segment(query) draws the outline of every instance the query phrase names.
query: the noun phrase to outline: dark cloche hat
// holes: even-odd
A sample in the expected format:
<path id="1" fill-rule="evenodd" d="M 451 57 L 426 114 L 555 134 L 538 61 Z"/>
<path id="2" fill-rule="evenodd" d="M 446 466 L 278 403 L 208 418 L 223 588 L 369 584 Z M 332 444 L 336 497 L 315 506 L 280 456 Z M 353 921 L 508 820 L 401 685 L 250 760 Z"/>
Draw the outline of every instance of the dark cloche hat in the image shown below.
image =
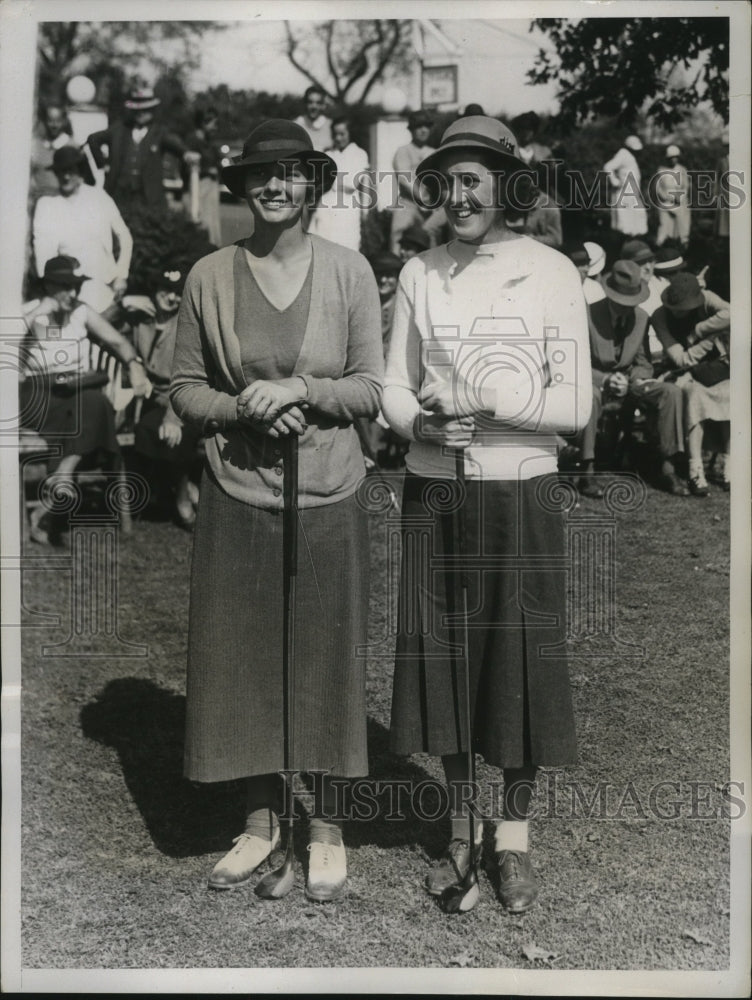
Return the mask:
<path id="1" fill-rule="evenodd" d="M 75 287 L 90 279 L 80 272 L 80 262 L 76 258 L 66 255 L 59 255 L 47 261 L 44 268 L 43 280 L 57 285 Z"/>
<path id="2" fill-rule="evenodd" d="M 243 180 L 246 166 L 275 163 L 280 160 L 297 160 L 304 164 L 315 167 L 315 182 L 322 192 L 329 190 L 333 184 L 337 173 L 336 162 L 325 153 L 314 150 L 310 136 L 302 126 L 286 119 L 269 119 L 256 126 L 246 139 L 241 156 L 222 169 L 221 180 L 231 192 L 240 197 L 244 196 Z"/>
<path id="3" fill-rule="evenodd" d="M 481 151 L 492 154 L 501 166 L 527 170 L 526 164 L 519 158 L 517 140 L 511 131 L 496 119 L 485 116 L 471 116 L 458 119 L 449 125 L 442 136 L 439 148 L 419 164 L 415 175 L 419 178 L 430 172 L 439 171 L 441 162 L 447 152 L 456 149 L 465 149 L 472 154 Z"/>
<path id="4" fill-rule="evenodd" d="M 64 172 L 73 169 L 82 172 L 85 162 L 85 155 L 76 147 L 71 145 L 67 145 L 56 149 L 53 155 L 52 170 L 56 173 Z"/>

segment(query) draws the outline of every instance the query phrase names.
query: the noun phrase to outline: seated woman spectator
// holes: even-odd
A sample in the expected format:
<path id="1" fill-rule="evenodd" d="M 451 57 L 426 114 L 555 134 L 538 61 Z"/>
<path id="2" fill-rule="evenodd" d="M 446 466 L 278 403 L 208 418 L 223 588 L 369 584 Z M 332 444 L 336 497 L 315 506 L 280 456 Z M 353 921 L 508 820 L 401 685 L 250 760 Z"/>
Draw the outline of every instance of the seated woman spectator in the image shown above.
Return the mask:
<path id="1" fill-rule="evenodd" d="M 24 304 L 24 320 L 30 335 L 26 376 L 20 387 L 20 413 L 26 416 L 25 425 L 43 435 L 48 442 L 58 446 L 61 455 L 50 462 L 49 471 L 55 473 L 58 481 L 71 477 L 85 456 L 104 453 L 113 467 L 119 453 L 115 430 L 113 408 L 100 388 L 107 379 L 100 372 L 88 372 L 88 352 L 82 349 L 87 336 L 100 341 L 116 354 L 127 368 L 135 395 L 149 395 L 151 385 L 132 345 L 102 317 L 77 297 L 87 276 L 81 273 L 78 259 L 62 255 L 47 261 L 44 270 L 44 296 Z M 44 544 L 51 539 L 41 522 L 46 511 L 41 506 L 32 513 L 31 539 Z"/>
<path id="2" fill-rule="evenodd" d="M 161 273 L 155 280 L 153 295 L 149 297 L 126 296 L 123 303 L 129 314 L 133 342 L 154 387 L 154 392 L 144 403 L 135 431 L 135 450 L 152 467 L 149 482 L 168 487 L 177 523 L 191 531 L 195 522 L 194 500 L 198 500 L 198 491 L 191 477 L 198 461 L 200 436 L 191 426 L 186 426 L 174 411 L 168 396 L 177 327 L 177 317 L 185 276 L 178 269 Z"/>
<path id="3" fill-rule="evenodd" d="M 729 337 L 730 331 L 730 304 L 712 292 L 701 288 L 695 275 L 681 272 L 673 276 L 662 296 L 663 306 L 653 314 L 653 325 L 663 347 L 665 360 L 670 370 L 663 375 L 664 380 L 674 380 L 683 390 L 687 453 L 689 462 L 689 487 L 694 496 L 707 497 L 709 490 L 703 467 L 702 450 L 705 422 L 718 422 L 721 444 L 716 472 L 724 489 L 730 489 L 730 474 L 728 461 L 730 429 Z"/>

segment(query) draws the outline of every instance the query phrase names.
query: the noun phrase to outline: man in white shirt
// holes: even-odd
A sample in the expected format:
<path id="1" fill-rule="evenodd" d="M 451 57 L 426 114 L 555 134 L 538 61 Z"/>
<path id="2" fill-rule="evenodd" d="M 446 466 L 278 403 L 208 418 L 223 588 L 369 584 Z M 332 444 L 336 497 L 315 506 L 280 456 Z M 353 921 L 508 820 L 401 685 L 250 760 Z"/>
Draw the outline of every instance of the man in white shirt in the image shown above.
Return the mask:
<path id="1" fill-rule="evenodd" d="M 83 155 L 75 147 L 67 146 L 55 151 L 52 167 L 59 183 L 60 194 L 40 198 L 36 206 L 33 219 L 33 249 L 37 273 L 42 274 L 47 261 L 60 255 L 72 256 L 79 260 L 82 272 L 90 277 L 82 287 L 79 298 L 97 312 L 103 313 L 125 292 L 133 247 L 131 234 L 112 198 L 102 189 L 84 184 L 82 175 Z M 118 257 L 114 251 L 116 238 L 118 246 Z"/>
<path id="2" fill-rule="evenodd" d="M 322 90 L 315 86 L 309 86 L 304 93 L 305 113 L 294 119 L 295 123 L 302 126 L 309 134 L 315 150 L 326 151 L 333 145 L 332 128 L 332 122 L 323 112 L 326 96 Z"/>

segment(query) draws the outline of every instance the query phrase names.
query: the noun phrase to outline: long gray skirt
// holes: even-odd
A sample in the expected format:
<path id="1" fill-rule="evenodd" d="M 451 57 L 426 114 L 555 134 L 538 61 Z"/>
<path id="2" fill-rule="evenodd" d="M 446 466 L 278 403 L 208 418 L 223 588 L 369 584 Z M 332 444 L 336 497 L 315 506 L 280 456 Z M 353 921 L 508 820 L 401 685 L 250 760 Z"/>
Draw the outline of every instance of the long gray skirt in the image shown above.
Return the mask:
<path id="1" fill-rule="evenodd" d="M 202 482 L 193 548 L 188 655 L 185 776 L 195 781 L 212 782 L 280 771 L 284 766 L 283 609 L 282 514 L 244 504 L 228 496 L 205 471 Z M 355 653 L 367 640 L 369 549 L 367 514 L 352 497 L 334 504 L 300 510 L 294 668 L 294 730 L 290 766 L 301 771 L 321 768 L 341 777 L 367 775 L 365 684 L 365 660 Z"/>
<path id="2" fill-rule="evenodd" d="M 499 767 L 560 766 L 576 763 L 576 737 L 566 653 L 566 538 L 563 514 L 543 508 L 536 478 L 520 482 L 468 481 L 465 505 L 467 524 L 467 558 L 461 563 L 468 571 L 468 626 L 473 747 L 488 763 Z M 455 754 L 467 747 L 461 624 L 464 616 L 460 594 L 452 481 L 422 478 L 407 473 L 403 496 L 403 545 L 399 619 L 391 720 L 391 747 L 397 753 Z"/>

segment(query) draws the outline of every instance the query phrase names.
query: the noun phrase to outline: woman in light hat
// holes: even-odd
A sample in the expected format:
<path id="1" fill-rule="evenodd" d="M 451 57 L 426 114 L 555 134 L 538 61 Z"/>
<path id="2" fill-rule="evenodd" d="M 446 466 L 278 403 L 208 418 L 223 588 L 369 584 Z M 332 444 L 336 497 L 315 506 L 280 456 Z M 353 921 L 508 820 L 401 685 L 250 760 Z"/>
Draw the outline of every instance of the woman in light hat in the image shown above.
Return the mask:
<path id="1" fill-rule="evenodd" d="M 354 495 L 366 472 L 353 421 L 378 413 L 383 367 L 378 291 L 370 267 L 361 254 L 304 232 L 303 211 L 334 183 L 337 165 L 323 152 L 315 151 L 307 131 L 293 122 L 271 118 L 253 129 L 237 161 L 223 168 L 222 180 L 233 194 L 246 199 L 254 219 L 254 234 L 199 260 L 187 277 L 179 314 L 170 398 L 178 417 L 206 436 L 206 459 L 195 528 L 189 628 L 185 773 L 189 779 L 208 783 L 243 778 L 247 791 L 246 824 L 234 847 L 213 869 L 208 885 L 219 890 L 244 886 L 279 841 L 280 771 L 284 767 L 283 608 L 283 522 L 284 438 L 299 436 L 299 556 L 295 628 L 293 768 L 300 771 L 322 770 L 344 779 L 367 774 L 364 660 L 356 652 L 365 646 L 368 609 L 368 516 Z M 317 901 L 341 895 L 346 882 L 346 857 L 339 824 L 333 818 L 336 789 L 327 781 L 313 818 L 306 894 Z"/>
<path id="2" fill-rule="evenodd" d="M 536 559 L 564 555 L 564 518 L 545 499 L 557 473 L 557 434 L 575 432 L 586 423 L 592 398 L 585 304 L 577 271 L 564 255 L 506 227 L 505 211 L 529 208 L 536 194 L 512 133 L 495 119 L 478 116 L 459 119 L 446 129 L 439 148 L 418 166 L 418 177 L 443 192 L 453 240 L 407 261 L 400 275 L 384 390 L 384 414 L 397 433 L 410 441 L 403 499 L 403 564 L 391 726 L 391 747 L 400 754 L 425 752 L 441 756 L 451 802 L 451 840 L 438 866 L 427 876 L 427 891 L 437 896 L 465 875 L 481 851 L 481 823 L 473 846 L 464 788 L 469 778 L 460 668 L 453 653 L 458 639 L 447 617 L 457 613 L 456 574 L 445 570 L 453 551 L 451 492 L 458 449 L 464 449 L 468 551 L 489 564 L 470 574 L 469 658 L 473 749 L 504 773 L 505 791 L 503 816 L 495 831 L 494 850 L 501 902 L 515 913 L 531 907 L 538 892 L 529 856 L 527 820 L 537 767 L 573 764 L 577 754 L 566 657 L 561 651 L 565 633 L 565 574 L 535 569 Z M 521 558 L 516 570 L 501 569 L 500 562 Z M 558 652 L 543 659 L 543 646 Z"/>
<path id="3" fill-rule="evenodd" d="M 639 235 L 646 234 L 648 230 L 647 212 L 641 192 L 641 171 L 635 154 L 643 150 L 643 144 L 637 135 L 629 135 L 615 155 L 605 164 L 603 169 L 608 175 L 610 186 L 611 228 L 627 235 Z"/>
<path id="4" fill-rule="evenodd" d="M 691 225 L 691 216 L 689 200 L 689 177 L 686 168 L 680 163 L 681 151 L 678 146 L 671 144 L 665 150 L 666 164 L 660 167 L 650 185 L 654 187 L 659 219 L 658 230 L 656 236 L 656 245 L 660 246 L 667 240 L 676 240 L 684 247 L 688 244 Z"/>
<path id="5" fill-rule="evenodd" d="M 683 391 L 686 447 L 689 464 L 689 488 L 695 496 L 706 497 L 709 489 L 704 470 L 702 456 L 705 422 L 717 423 L 720 440 L 717 466 L 714 470 L 725 490 L 730 488 L 729 452 L 730 434 L 730 304 L 708 289 L 703 289 L 695 276 L 687 272 L 680 272 L 674 275 L 662 295 L 663 306 L 653 314 L 652 321 L 662 345 L 666 362 L 670 367 L 664 378 L 674 378 Z"/>

